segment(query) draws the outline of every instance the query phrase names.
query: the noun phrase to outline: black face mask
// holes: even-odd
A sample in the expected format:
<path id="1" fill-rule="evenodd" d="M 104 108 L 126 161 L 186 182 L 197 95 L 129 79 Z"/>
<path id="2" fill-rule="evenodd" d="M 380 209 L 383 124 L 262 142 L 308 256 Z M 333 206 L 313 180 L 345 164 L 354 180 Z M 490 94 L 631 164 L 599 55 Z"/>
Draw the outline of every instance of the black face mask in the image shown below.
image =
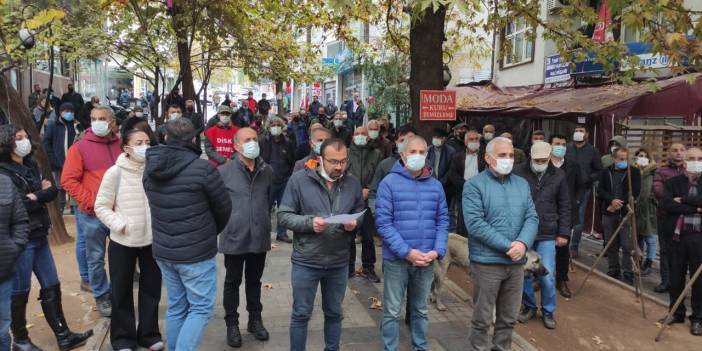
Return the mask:
<path id="1" fill-rule="evenodd" d="M 465 137 L 466 133 L 459 133 L 458 138 L 458 140 L 465 140 Z"/>
<path id="2" fill-rule="evenodd" d="M 194 107 L 190 106 L 188 108 L 187 106 L 187 110 L 190 112 L 193 112 L 194 111 Z"/>

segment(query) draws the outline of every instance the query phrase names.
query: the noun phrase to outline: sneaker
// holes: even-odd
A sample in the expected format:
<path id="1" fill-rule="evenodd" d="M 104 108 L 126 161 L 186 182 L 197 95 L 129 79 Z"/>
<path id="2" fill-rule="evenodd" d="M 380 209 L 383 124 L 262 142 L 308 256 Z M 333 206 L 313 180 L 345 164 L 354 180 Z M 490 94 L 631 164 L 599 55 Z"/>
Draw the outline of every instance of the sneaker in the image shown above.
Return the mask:
<path id="1" fill-rule="evenodd" d="M 81 281 L 80 286 L 80 290 L 84 292 L 92 293 L 92 289 L 89 282 L 87 281 Z"/>
<path id="2" fill-rule="evenodd" d="M 164 343 L 161 341 L 158 342 L 152 345 L 147 349 L 150 351 L 160 351 L 164 349 L 165 347 Z"/>
<path id="3" fill-rule="evenodd" d="M 276 237 L 276 241 L 281 242 L 288 243 L 292 243 L 292 239 L 286 234 Z"/>
<path id="4" fill-rule="evenodd" d="M 695 336 L 702 336 L 702 322 L 694 321 L 696 322 L 691 322 L 690 333 Z"/>
<path id="5" fill-rule="evenodd" d="M 96 306 L 98 311 L 102 316 L 103 317 L 107 318 L 111 317 L 112 307 L 110 294 L 106 294 L 96 299 Z"/>
<path id="6" fill-rule="evenodd" d="M 556 322 L 552 315 L 548 315 L 544 314 L 542 320 L 543 320 L 543 324 L 545 328 L 552 330 L 556 329 Z"/>
<path id="7" fill-rule="evenodd" d="M 372 268 L 371 269 L 363 268 L 363 276 L 368 280 L 371 282 L 376 283 L 380 283 L 381 279 L 380 279 Z"/>
<path id="8" fill-rule="evenodd" d="M 536 315 L 537 310 L 535 308 L 531 308 L 524 306 L 520 312 L 517 319 L 519 323 L 525 323 L 534 318 Z"/>

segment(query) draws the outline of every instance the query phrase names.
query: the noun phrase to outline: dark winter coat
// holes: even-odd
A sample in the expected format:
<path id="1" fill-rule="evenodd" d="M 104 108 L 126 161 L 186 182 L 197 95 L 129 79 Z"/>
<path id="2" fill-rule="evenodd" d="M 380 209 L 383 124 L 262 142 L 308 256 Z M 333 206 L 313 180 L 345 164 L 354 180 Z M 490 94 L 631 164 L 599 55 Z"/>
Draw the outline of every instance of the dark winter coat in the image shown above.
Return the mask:
<path id="1" fill-rule="evenodd" d="M 331 103 L 332 104 L 327 104 L 325 108 L 325 112 L 327 116 L 332 116 L 338 111 L 338 107 L 335 104 Z"/>
<path id="2" fill-rule="evenodd" d="M 657 167 L 657 163 L 652 163 L 640 170 L 641 174 L 641 190 L 636 203 L 637 234 L 641 236 L 650 236 L 658 233 L 657 224 L 657 208 L 658 202 L 652 191 L 653 187 L 653 178 Z"/>
<path id="3" fill-rule="evenodd" d="M 623 187 L 621 199 L 625 203 L 620 210 L 613 213 L 608 211 L 607 210 L 613 200 L 617 198 L 612 185 L 614 178 L 614 165 L 611 166 L 600 173 L 600 178 L 597 190 L 597 197 L 600 202 L 600 207 L 604 215 L 613 215 L 626 214 L 629 197 L 628 182 L 628 178 L 625 173 L 621 182 L 618 186 Z M 639 170 L 633 167 L 628 167 L 631 169 L 632 189 L 634 200 L 639 196 L 641 189 L 641 176 Z M 626 173 L 626 169 L 622 172 Z"/>
<path id="4" fill-rule="evenodd" d="M 6 176 L 0 174 L 0 282 L 3 282 L 12 277 L 15 269 L 17 258 L 27 244 L 29 232 L 29 220 L 25 208 L 22 204 L 22 196 L 13 184 L 12 180 Z"/>
<path id="5" fill-rule="evenodd" d="M 574 159 L 581 169 L 581 173 L 586 181 L 586 187 L 588 188 L 592 187 L 593 183 L 599 180 L 600 174 L 603 170 L 600 154 L 594 146 L 588 143 L 587 143 L 581 148 L 577 147 L 572 143 L 567 145 L 567 157 Z"/>
<path id="6" fill-rule="evenodd" d="M 65 161 L 67 149 L 72 145 L 75 139 L 76 135 L 74 124 L 66 122 L 61 118 L 57 121 L 49 120 L 43 135 L 42 142 L 48 157 L 52 170 L 56 171 L 60 171 L 63 167 Z"/>
<path id="7" fill-rule="evenodd" d="M 523 178 L 528 182 L 532 197 L 539 219 L 539 227 L 536 240 L 555 240 L 557 236 L 565 238 L 570 238 L 571 222 L 571 205 L 568 185 L 565 172 L 549 163 L 547 170 L 540 178 L 531 170 L 530 162 L 526 162 L 515 169 L 514 174 Z"/>
<path id="8" fill-rule="evenodd" d="M 295 148 L 293 143 L 284 136 L 274 137 L 270 135 L 267 135 L 259 141 L 260 151 L 260 156 L 264 162 L 268 164 L 272 169 L 274 182 L 279 184 L 286 182 L 292 173 L 295 163 Z"/>
<path id="9" fill-rule="evenodd" d="M 348 172 L 356 177 L 360 182 L 362 188 L 368 188 L 372 181 L 377 166 L 382 160 L 381 152 L 367 145 L 363 146 L 359 146 L 355 144 L 352 144 L 349 149 L 348 156 L 349 161 L 348 168 Z"/>
<path id="10" fill-rule="evenodd" d="M 579 165 L 574 161 L 576 160 L 566 158 L 560 168 L 565 172 L 568 184 L 571 207 L 571 227 L 580 224 L 578 212 L 582 196 L 587 189 L 585 183 L 586 181 L 582 174 Z"/>
<path id="11" fill-rule="evenodd" d="M 232 118 L 232 123 L 240 128 L 249 127 L 253 121 L 254 123 L 255 117 L 253 111 L 248 108 L 243 107 L 239 108 Z"/>
<path id="12" fill-rule="evenodd" d="M 465 169 L 466 151 L 461 151 L 454 154 L 447 176 L 447 185 L 448 191 L 459 193 L 463 191 L 465 181 L 464 177 Z M 484 158 L 484 154 L 478 152 L 478 173 L 482 172 L 486 167 L 486 163 Z"/>
<path id="13" fill-rule="evenodd" d="M 698 213 L 697 209 L 702 207 L 702 195 L 694 196 L 689 195 L 690 182 L 687 174 L 683 174 L 671 178 L 664 183 L 664 194 L 661 205 L 666 214 L 662 223 L 659 224 L 660 235 L 668 237 L 672 236 L 674 230 L 679 216 L 684 215 L 688 215 Z M 697 179 L 697 188 L 702 190 L 702 176 Z M 682 198 L 680 203 L 675 202 L 674 198 Z"/>
<path id="14" fill-rule="evenodd" d="M 438 168 L 434 167 L 436 160 L 436 147 L 432 144 L 427 151 L 426 165 L 432 168 L 433 176 L 441 182 L 442 186 L 446 187 L 448 183 L 448 172 L 452 161 L 456 151 L 453 147 L 449 145 L 445 145 L 441 148 L 440 157 Z"/>
<path id="15" fill-rule="evenodd" d="M 320 177 L 315 169 L 305 169 L 293 174 L 288 183 L 279 208 L 279 220 L 282 225 L 294 232 L 292 262 L 297 264 L 314 268 L 327 269 L 347 267 L 349 258 L 349 240 L 354 232 L 346 232 L 343 226 L 338 224 L 329 225 L 327 229 L 321 233 L 315 233 L 313 229 L 313 218 L 318 216 L 325 218 L 333 215 L 358 213 L 363 210 L 365 206 L 362 196 L 360 183 L 354 176 L 347 174 L 335 183 L 332 191 L 327 188 L 325 180 Z M 361 227 L 361 221 L 357 221 L 357 227 Z"/>
<path id="16" fill-rule="evenodd" d="M 308 110 L 309 114 L 314 117 L 317 117 L 319 113 L 319 108 L 324 107 L 319 101 L 314 101 L 310 103 Z"/>
<path id="17" fill-rule="evenodd" d="M 258 112 L 262 115 L 268 115 L 269 112 L 271 108 L 271 105 L 269 101 L 265 99 L 262 99 L 257 102 Z"/>
<path id="18" fill-rule="evenodd" d="M 252 175 L 238 156 L 232 161 L 218 168 L 232 204 L 237 204 L 232 208 L 229 220 L 226 226 L 219 236 L 219 252 L 228 255 L 236 255 L 248 253 L 263 253 L 271 250 L 271 235 L 270 196 L 273 177 L 273 169 L 260 158 L 256 160 L 256 166 Z"/>
<path id="19" fill-rule="evenodd" d="M 345 127 L 340 127 L 342 128 L 335 128 L 331 129 L 331 133 L 332 137 L 333 138 L 339 139 L 343 141 L 348 148 L 350 146 L 352 138 L 352 133 L 349 128 Z"/>
<path id="20" fill-rule="evenodd" d="M 26 157 L 23 164 L 19 164 L 15 162 L 0 162 L 0 173 L 5 175 L 11 178 L 14 185 L 22 198 L 25 209 L 29 218 L 30 240 L 43 238 L 47 236 L 50 225 L 50 221 L 46 203 L 53 201 L 57 196 L 58 193 L 55 185 L 43 190 L 41 185 L 42 177 L 37 163 L 30 158 Z M 36 201 L 27 198 L 26 195 L 32 193 L 37 196 Z"/>
<path id="21" fill-rule="evenodd" d="M 151 210 L 153 241 L 153 255 L 156 259 L 174 263 L 195 263 L 214 257 L 217 252 L 217 234 L 225 228 L 230 216 L 232 205 L 220 174 L 211 163 L 200 158 L 200 150 L 191 144 L 172 141 L 165 145 L 154 146 L 147 150 L 144 177 L 144 186 Z"/>
<path id="22" fill-rule="evenodd" d="M 63 94 L 61 100 L 61 104 L 66 103 L 70 103 L 73 105 L 74 111 L 76 114 L 80 110 L 83 105 L 84 101 L 82 95 L 74 91 L 72 92 L 67 92 Z"/>

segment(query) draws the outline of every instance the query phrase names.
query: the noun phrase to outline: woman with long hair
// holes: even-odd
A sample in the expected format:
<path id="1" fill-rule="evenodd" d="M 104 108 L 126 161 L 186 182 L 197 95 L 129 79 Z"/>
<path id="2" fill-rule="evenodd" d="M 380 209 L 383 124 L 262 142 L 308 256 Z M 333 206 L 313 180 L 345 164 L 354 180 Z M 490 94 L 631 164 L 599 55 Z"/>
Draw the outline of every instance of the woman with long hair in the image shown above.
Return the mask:
<path id="1" fill-rule="evenodd" d="M 27 245 L 18 258 L 14 280 L 11 307 L 12 320 L 11 329 L 13 336 L 13 351 L 41 350 L 30 341 L 26 324 L 26 311 L 31 285 L 32 272 L 40 284 L 39 298 L 45 318 L 55 335 L 60 350 L 69 350 L 83 345 L 92 334 L 92 330 L 82 333 L 74 333 L 68 328 L 62 308 L 60 284 L 55 264 L 47 238 L 49 229 L 51 225 L 46 204 L 57 198 L 57 187 L 47 180 L 42 179 L 40 169 L 32 157 L 33 145 L 26 131 L 12 125 L 0 126 L 0 172 L 10 177 L 23 198 L 23 204 L 29 217 L 30 233 Z"/>
<path id="2" fill-rule="evenodd" d="M 146 151 L 153 141 L 147 133 L 138 129 L 131 129 L 124 132 L 122 139 L 122 151 L 115 164 L 106 171 L 98 192 L 95 204 L 96 215 L 110 230 L 110 239 L 108 251 L 110 281 L 112 282 L 112 296 L 111 337 L 112 349 L 121 351 L 134 350 L 139 346 L 153 350 L 162 350 L 164 346 L 158 324 L 158 309 L 161 293 L 161 272 L 152 255 L 152 239 L 150 210 L 142 182 Z M 135 322 L 135 314 L 133 294 L 134 284 L 133 279 L 137 263 L 140 270 L 138 300 L 138 327 Z"/>
<path id="3" fill-rule="evenodd" d="M 651 273 L 653 260 L 655 259 L 657 247 L 657 202 L 656 198 L 653 194 L 653 177 L 657 168 L 657 165 L 653 157 L 647 150 L 642 148 L 635 152 L 635 167 L 639 168 L 641 175 L 641 190 L 636 202 L 637 233 L 640 238 L 638 243 L 640 248 L 645 250 L 646 255 L 641 270 L 641 275 L 648 275 Z"/>

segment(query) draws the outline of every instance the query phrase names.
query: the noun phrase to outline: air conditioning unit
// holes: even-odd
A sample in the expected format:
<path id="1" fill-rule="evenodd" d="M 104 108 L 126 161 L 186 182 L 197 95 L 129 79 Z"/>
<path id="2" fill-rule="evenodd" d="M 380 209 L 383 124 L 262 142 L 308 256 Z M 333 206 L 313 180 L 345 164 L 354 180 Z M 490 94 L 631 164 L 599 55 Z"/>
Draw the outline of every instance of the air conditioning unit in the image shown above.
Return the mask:
<path id="1" fill-rule="evenodd" d="M 565 6 L 561 0 L 547 0 L 547 9 L 549 14 L 552 14 L 558 12 L 561 8 L 565 7 Z"/>

